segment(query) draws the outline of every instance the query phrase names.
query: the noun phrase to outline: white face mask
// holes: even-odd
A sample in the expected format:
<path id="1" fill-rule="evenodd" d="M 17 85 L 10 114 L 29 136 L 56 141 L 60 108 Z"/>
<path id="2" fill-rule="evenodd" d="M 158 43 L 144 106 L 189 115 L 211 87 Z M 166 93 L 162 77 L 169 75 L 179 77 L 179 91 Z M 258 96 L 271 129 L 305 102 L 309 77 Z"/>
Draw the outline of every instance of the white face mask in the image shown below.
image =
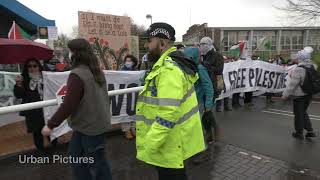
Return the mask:
<path id="1" fill-rule="evenodd" d="M 133 64 L 132 62 L 126 62 L 125 65 L 127 68 L 132 68 Z"/>
<path id="2" fill-rule="evenodd" d="M 209 45 L 205 44 L 201 44 L 200 47 L 201 55 L 205 55 L 206 54 L 211 50 Z"/>
<path id="3" fill-rule="evenodd" d="M 33 79 L 35 79 L 36 80 L 41 78 L 41 73 L 40 72 L 36 72 L 34 73 L 28 73 L 30 78 Z"/>

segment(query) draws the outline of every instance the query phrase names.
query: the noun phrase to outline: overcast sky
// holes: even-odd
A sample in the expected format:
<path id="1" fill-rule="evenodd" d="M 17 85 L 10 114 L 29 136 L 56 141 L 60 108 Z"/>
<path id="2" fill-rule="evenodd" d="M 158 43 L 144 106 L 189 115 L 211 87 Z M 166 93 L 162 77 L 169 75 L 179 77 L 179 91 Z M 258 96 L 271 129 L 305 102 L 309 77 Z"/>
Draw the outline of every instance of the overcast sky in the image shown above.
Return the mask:
<path id="1" fill-rule="evenodd" d="M 281 19 L 282 15 L 272 6 L 282 5 L 285 0 L 192 0 L 177 1 L 171 0 L 159 0 L 157 1 L 151 0 L 71 0 L 17 0 L 21 3 L 48 19 L 55 20 L 59 33 L 64 33 L 71 34 L 73 26 L 77 25 L 78 22 L 77 11 L 89 11 L 108 14 L 118 15 L 122 15 L 126 14 L 134 20 L 138 24 L 145 25 L 146 27 L 150 25 L 150 20 L 146 19 L 146 14 L 151 14 L 153 18 L 153 22 L 166 22 L 172 25 L 176 30 L 176 36 L 177 40 L 181 40 L 183 34 L 185 34 L 190 25 L 197 24 L 201 24 L 207 22 L 209 26 L 213 27 L 230 26 L 280 26 L 287 25 L 285 19 Z"/>

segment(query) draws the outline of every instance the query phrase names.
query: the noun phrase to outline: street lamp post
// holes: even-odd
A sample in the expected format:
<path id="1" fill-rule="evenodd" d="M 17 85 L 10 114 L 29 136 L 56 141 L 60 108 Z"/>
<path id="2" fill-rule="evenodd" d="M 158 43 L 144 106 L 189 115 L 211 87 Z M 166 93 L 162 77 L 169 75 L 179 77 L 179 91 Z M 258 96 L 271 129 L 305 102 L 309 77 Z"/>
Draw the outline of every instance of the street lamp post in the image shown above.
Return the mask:
<path id="1" fill-rule="evenodd" d="M 146 18 L 151 20 L 151 25 L 152 23 L 152 15 L 151 14 L 147 14 L 146 17 Z"/>

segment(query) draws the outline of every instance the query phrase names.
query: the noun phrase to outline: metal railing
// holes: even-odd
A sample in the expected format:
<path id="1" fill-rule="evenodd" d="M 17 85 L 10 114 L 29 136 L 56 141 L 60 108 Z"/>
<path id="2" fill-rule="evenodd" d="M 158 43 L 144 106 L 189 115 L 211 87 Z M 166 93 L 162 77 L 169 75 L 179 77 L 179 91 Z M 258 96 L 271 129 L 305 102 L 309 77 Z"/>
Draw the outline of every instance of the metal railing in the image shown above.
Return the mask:
<path id="1" fill-rule="evenodd" d="M 53 100 L 48 100 L 30 103 L 23 104 L 10 106 L 0 108 L 0 115 L 10 113 L 23 111 L 41 108 L 51 106 L 58 105 L 58 103 L 57 99 L 51 99 Z M 118 90 L 108 91 L 108 96 L 112 96 L 130 93 L 137 92 L 141 91 L 143 88 L 143 86 L 139 86 L 141 87 L 136 87 Z"/>

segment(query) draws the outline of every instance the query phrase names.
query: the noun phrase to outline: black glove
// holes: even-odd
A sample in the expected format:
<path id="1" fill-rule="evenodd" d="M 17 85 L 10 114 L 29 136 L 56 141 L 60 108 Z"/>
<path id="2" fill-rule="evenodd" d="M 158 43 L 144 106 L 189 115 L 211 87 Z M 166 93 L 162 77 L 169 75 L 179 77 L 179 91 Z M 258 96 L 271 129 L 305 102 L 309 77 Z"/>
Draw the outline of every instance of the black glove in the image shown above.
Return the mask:
<path id="1" fill-rule="evenodd" d="M 208 130 L 212 128 L 210 127 L 213 127 L 215 119 L 214 118 L 213 113 L 211 110 L 209 111 L 204 112 L 202 119 L 202 122 L 205 130 Z"/>

